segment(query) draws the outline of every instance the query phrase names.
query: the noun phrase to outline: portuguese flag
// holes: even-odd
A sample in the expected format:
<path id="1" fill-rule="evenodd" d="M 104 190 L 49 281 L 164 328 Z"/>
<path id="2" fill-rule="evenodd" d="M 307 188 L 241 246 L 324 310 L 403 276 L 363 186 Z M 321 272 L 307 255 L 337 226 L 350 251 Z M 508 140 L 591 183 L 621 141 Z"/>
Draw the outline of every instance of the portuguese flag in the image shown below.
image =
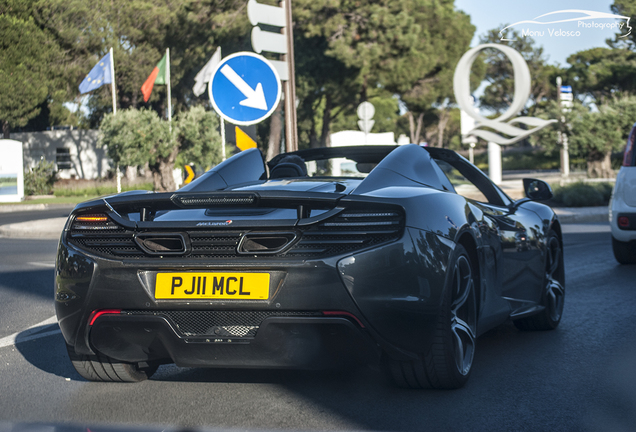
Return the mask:
<path id="1" fill-rule="evenodd" d="M 151 95 L 154 85 L 154 84 L 161 85 L 165 85 L 167 81 L 166 79 L 167 73 L 167 69 L 166 65 L 167 61 L 167 54 L 162 58 L 141 87 L 141 91 L 144 97 L 144 102 L 148 101 Z"/>

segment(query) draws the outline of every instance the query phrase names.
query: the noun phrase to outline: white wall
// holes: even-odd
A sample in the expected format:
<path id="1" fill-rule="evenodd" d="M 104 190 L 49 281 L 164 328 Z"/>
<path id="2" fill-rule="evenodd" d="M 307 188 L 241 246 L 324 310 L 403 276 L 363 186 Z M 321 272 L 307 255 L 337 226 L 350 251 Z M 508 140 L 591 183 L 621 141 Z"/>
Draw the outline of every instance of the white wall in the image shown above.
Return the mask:
<path id="1" fill-rule="evenodd" d="M 331 147 L 335 147 L 355 145 L 396 145 L 394 134 L 393 132 L 381 133 L 370 133 L 366 134 L 361 131 L 342 131 L 330 134 Z"/>
<path id="2" fill-rule="evenodd" d="M 0 177 L 12 178 L 16 179 L 17 185 L 4 186 L 0 187 L 0 202 L 18 202 L 22 200 L 24 195 L 23 158 L 22 146 L 19 141 L 0 139 Z"/>
<path id="3" fill-rule="evenodd" d="M 77 129 L 75 130 L 61 130 L 25 133 L 11 133 L 11 139 L 23 142 L 24 168 L 29 169 L 35 166 L 42 156 L 48 161 L 56 163 L 56 149 L 60 147 L 69 148 L 73 168 L 59 171 L 58 178 L 68 178 L 95 179 L 105 176 L 110 167 L 110 162 L 107 156 L 105 149 L 98 147 L 99 130 L 85 130 Z"/>

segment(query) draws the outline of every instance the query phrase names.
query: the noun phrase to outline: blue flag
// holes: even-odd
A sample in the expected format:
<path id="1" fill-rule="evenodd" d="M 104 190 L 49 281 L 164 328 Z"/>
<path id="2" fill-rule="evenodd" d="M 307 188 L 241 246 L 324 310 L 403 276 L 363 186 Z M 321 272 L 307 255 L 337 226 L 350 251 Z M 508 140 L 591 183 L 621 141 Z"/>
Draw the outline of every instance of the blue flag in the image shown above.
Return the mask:
<path id="1" fill-rule="evenodd" d="M 109 52 L 95 65 L 79 86 L 80 93 L 83 94 L 98 88 L 104 84 L 112 82 L 111 69 L 111 57 Z"/>

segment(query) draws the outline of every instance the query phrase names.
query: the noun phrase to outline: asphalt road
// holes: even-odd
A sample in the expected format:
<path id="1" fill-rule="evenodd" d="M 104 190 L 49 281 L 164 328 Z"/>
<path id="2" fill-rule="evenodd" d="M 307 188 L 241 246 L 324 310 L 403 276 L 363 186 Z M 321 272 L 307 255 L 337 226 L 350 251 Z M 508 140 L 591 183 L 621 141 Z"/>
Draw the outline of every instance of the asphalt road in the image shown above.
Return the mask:
<path id="1" fill-rule="evenodd" d="M 473 373 L 465 388 L 453 391 L 412 391 L 393 388 L 377 369 L 366 368 L 352 372 L 314 372 L 246 370 L 200 370 L 163 366 L 151 380 L 137 384 L 87 383 L 76 374 L 67 359 L 62 338 L 55 324 L 45 324 L 53 314 L 52 296 L 53 268 L 56 241 L 0 239 L 0 421 L 77 424 L 82 425 L 169 426 L 273 430 L 447 430 L 610 431 L 634 430 L 636 420 L 636 335 L 633 330 L 636 305 L 636 266 L 620 266 L 613 260 L 607 224 L 565 225 L 567 295 L 562 325 L 552 332 L 520 332 L 509 322 L 479 338 Z M 11 335 L 18 332 L 18 342 L 14 344 Z M 26 328 L 45 321 L 34 329 Z"/>
<path id="2" fill-rule="evenodd" d="M 54 218 L 67 217 L 75 206 L 75 205 L 70 204 L 68 205 L 59 205 L 51 206 L 46 209 L 35 211 L 33 211 L 0 212 L 0 225 L 18 223 L 26 221 L 34 221 Z"/>

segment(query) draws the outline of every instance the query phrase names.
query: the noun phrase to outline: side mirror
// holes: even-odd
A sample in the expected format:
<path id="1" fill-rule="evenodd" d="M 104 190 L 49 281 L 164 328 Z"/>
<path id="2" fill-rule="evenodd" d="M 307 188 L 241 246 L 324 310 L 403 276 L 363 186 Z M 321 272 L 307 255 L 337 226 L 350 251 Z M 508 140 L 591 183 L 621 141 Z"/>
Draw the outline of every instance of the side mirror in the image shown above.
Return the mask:
<path id="1" fill-rule="evenodd" d="M 536 201 L 550 200 L 553 196 L 553 193 L 549 185 L 544 181 L 536 179 L 528 178 L 524 178 L 523 183 L 526 196 L 531 200 Z"/>

